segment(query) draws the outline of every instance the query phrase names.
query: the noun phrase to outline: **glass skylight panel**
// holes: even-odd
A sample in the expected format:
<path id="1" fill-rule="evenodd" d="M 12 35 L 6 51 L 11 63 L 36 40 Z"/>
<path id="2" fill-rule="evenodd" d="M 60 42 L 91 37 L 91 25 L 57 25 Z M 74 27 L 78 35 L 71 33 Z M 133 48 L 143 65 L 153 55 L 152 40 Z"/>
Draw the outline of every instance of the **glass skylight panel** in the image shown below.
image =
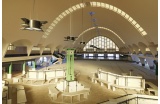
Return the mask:
<path id="1" fill-rule="evenodd" d="M 108 9 L 109 8 L 109 4 L 106 4 L 105 7 L 106 8 Z"/>
<path id="2" fill-rule="evenodd" d="M 143 36 L 148 34 L 144 31 L 142 33 Z"/>
<path id="3" fill-rule="evenodd" d="M 84 3 L 80 3 L 80 5 L 79 3 L 80 7 L 84 7 Z"/>
<path id="4" fill-rule="evenodd" d="M 121 12 L 120 8 L 119 10 L 118 8 L 117 13 L 120 14 Z"/>
<path id="5" fill-rule="evenodd" d="M 127 20 L 132 21 L 133 19 L 131 17 Z"/>
<path id="6" fill-rule="evenodd" d="M 96 6 L 98 4 L 96 2 L 92 2 L 92 6 Z"/>
<path id="7" fill-rule="evenodd" d="M 61 18 L 63 18 L 62 14 L 58 16 L 60 17 L 59 18 L 63 19 Z"/>
<path id="8" fill-rule="evenodd" d="M 56 20 L 54 20 L 54 23 L 57 24 L 59 22 Z"/>
<path id="9" fill-rule="evenodd" d="M 56 24 L 54 23 L 50 24 L 54 27 Z"/>
<path id="10" fill-rule="evenodd" d="M 135 19 L 134 21 L 133 19 L 132 24 L 135 25 L 136 23 Z"/>
<path id="11" fill-rule="evenodd" d="M 64 16 L 68 15 L 64 12 L 61 14 Z"/>
<path id="12" fill-rule="evenodd" d="M 121 13 L 122 16 L 125 16 L 126 13 L 123 11 Z"/>
<path id="13" fill-rule="evenodd" d="M 101 7 L 103 7 L 104 9 L 105 5 L 104 3 L 103 3 L 101 3 Z"/>
<path id="14" fill-rule="evenodd" d="M 111 4 L 109 7 L 110 10 L 113 10 L 113 6 Z"/>
<path id="15" fill-rule="evenodd" d="M 138 23 L 134 26 L 137 28 L 141 27 L 140 26 Z"/>
<path id="16" fill-rule="evenodd" d="M 49 35 L 49 33 L 47 32 L 45 32 L 45 35 Z"/>
<path id="17" fill-rule="evenodd" d="M 143 30 L 142 26 L 141 28 L 140 26 L 139 31 L 142 32 Z"/>
<path id="18" fill-rule="evenodd" d="M 126 20 L 127 19 L 130 17 L 127 13 L 125 16 Z"/>
<path id="19" fill-rule="evenodd" d="M 64 12 L 67 14 L 71 13 L 67 10 Z"/>
<path id="20" fill-rule="evenodd" d="M 117 7 L 114 7 L 113 11 L 117 12 Z"/>
<path id="21" fill-rule="evenodd" d="M 58 21 L 62 20 L 58 17 L 55 19 Z"/>
<path id="22" fill-rule="evenodd" d="M 97 2 L 97 7 L 100 7 L 101 6 L 100 2 Z"/>
<path id="23" fill-rule="evenodd" d="M 78 3 L 76 6 L 79 10 L 80 6 Z"/>
<path id="24" fill-rule="evenodd" d="M 48 29 L 45 31 L 49 32 L 52 30 Z"/>
<path id="25" fill-rule="evenodd" d="M 73 6 L 72 9 L 75 10 L 77 9 L 76 6 Z"/>
<path id="26" fill-rule="evenodd" d="M 74 10 L 71 8 L 69 8 L 68 11 L 72 12 Z"/>
<path id="27" fill-rule="evenodd" d="M 53 29 L 53 27 L 51 26 L 49 26 L 49 29 Z"/>

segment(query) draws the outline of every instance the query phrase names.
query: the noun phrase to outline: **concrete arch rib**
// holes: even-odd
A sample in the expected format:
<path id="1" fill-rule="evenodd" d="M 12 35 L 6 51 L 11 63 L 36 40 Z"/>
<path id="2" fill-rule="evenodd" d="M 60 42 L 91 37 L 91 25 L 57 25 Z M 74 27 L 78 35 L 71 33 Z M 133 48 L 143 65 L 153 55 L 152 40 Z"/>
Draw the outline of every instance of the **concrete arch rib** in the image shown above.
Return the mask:
<path id="1" fill-rule="evenodd" d="M 7 50 L 9 43 L 10 42 L 7 42 L 5 38 L 2 37 L 2 57 L 4 57 L 7 51 Z"/>
<path id="2" fill-rule="evenodd" d="M 98 27 L 98 29 L 102 29 L 108 31 L 112 33 L 118 38 L 119 38 L 119 41 L 120 39 L 122 43 L 125 44 L 124 40 L 116 33 L 110 29 L 109 29 L 105 27 Z M 97 29 L 95 28 L 97 27 L 92 27 L 90 28 L 85 30 L 79 35 L 77 39 L 78 39 L 87 32 L 91 30 Z M 75 42 L 72 43 L 75 44 L 76 40 Z"/>
<path id="3" fill-rule="evenodd" d="M 110 10 L 120 15 L 121 16 L 134 26 L 137 31 L 143 36 L 147 35 L 147 33 L 134 19 L 122 10 L 112 5 L 106 4 L 108 3 L 98 2 L 87 2 L 83 3 L 80 3 L 71 7 L 72 8 L 69 8 L 63 12 L 57 17 L 56 17 L 51 24 L 44 33 L 45 34 L 41 37 L 43 38 L 47 38 L 50 34 L 51 32 L 60 21 L 65 17 L 71 13 L 76 11 L 82 8 L 89 7 L 87 6 L 92 7 L 99 7 L 105 9 Z"/>
<path id="4" fill-rule="evenodd" d="M 32 42 L 30 40 L 24 39 L 19 39 L 21 40 L 17 40 L 11 43 L 15 46 L 26 46 L 27 48 L 27 52 L 28 56 L 29 56 L 32 50 L 33 46 Z"/>

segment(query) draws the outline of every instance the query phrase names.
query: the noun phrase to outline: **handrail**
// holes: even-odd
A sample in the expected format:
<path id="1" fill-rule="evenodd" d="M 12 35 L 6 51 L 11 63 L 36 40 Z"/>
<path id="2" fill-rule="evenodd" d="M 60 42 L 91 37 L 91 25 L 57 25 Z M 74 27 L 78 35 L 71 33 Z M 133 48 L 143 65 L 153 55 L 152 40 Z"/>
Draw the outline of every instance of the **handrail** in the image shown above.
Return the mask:
<path id="1" fill-rule="evenodd" d="M 157 100 L 159 99 L 150 98 L 140 97 L 136 96 L 138 97 L 134 97 L 121 102 L 117 103 L 118 104 L 125 104 L 123 103 L 129 104 L 127 102 L 137 98 L 138 99 L 142 99 L 153 100 Z M 131 94 L 125 94 L 127 95 L 123 95 L 119 97 L 113 99 L 116 99 L 124 97 L 129 95 L 133 95 Z M 109 101 L 110 100 L 108 100 L 104 101 L 96 104 L 101 104 Z M 138 103 L 137 102 L 137 104 L 138 104 Z"/>
<path id="2" fill-rule="evenodd" d="M 138 99 L 145 99 L 154 100 L 159 100 L 157 99 L 149 98 L 141 97 L 137 97 L 139 96 L 129 99 L 126 100 L 118 103 L 116 104 L 122 104 L 126 102 L 130 101 L 137 98 Z"/>

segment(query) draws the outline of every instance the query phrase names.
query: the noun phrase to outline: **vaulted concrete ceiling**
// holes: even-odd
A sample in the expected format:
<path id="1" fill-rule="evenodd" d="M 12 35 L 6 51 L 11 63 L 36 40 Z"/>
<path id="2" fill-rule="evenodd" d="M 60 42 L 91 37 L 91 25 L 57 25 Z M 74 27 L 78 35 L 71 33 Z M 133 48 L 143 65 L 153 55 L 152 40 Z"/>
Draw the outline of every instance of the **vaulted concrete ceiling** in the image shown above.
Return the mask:
<path id="1" fill-rule="evenodd" d="M 83 10 L 83 30 L 82 27 L 82 9 L 76 10 L 70 15 L 65 16 L 62 20 L 58 22 L 58 24 L 54 27 L 46 38 L 42 38 L 44 37 L 46 31 L 56 18 L 63 12 L 72 6 L 76 5 L 82 2 L 82 0 L 35 0 L 35 10 L 34 8 L 35 13 L 33 14 L 33 0 L 2 0 L 2 35 L 4 43 L 8 44 L 17 41 L 25 39 L 30 41 L 34 46 L 41 44 L 42 46 L 46 46 L 51 44 L 55 47 L 59 46 L 64 47 L 67 45 L 73 45 L 64 41 L 64 37 L 70 35 L 70 21 L 71 23 L 71 32 L 73 36 L 78 36 L 85 30 L 92 27 L 91 22 L 91 18 L 88 13 L 91 11 L 95 12 L 95 15 L 93 17 L 97 19 L 96 24 L 97 22 L 98 26 L 105 27 L 110 29 L 119 35 L 125 42 L 125 44 L 120 43 L 120 40 L 117 39 L 117 37 L 112 36 L 113 40 L 117 41 L 114 43 L 119 43 L 119 47 L 128 47 L 128 45 L 137 44 L 137 46 L 139 41 L 147 45 L 151 42 L 158 44 L 158 0 L 94 0 L 95 2 L 99 2 L 111 5 L 120 9 L 126 13 L 140 25 L 147 34 L 148 35 L 142 36 L 141 34 L 125 17 L 109 9 L 98 7 L 86 6 Z M 22 17 L 30 19 L 30 18 L 35 19 L 48 21 L 48 23 L 43 26 L 44 32 L 32 31 L 24 30 L 20 30 L 22 21 L 20 18 Z M 85 40 L 88 41 L 92 37 L 89 32 L 84 34 L 85 36 Z M 110 37 L 111 33 L 109 32 L 105 32 L 104 30 L 100 30 L 104 36 Z M 83 0 L 84 3 L 92 2 L 94 1 L 88 0 Z M 74 47 L 78 47 L 78 44 L 75 44 Z M 71 15 L 71 21 L 69 20 Z"/>

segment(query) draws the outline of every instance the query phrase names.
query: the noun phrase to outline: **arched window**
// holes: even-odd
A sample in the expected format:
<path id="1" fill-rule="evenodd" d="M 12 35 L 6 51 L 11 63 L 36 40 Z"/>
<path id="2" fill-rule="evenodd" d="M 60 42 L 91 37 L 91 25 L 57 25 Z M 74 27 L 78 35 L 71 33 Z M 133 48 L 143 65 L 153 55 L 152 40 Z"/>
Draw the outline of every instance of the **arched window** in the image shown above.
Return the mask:
<path id="1" fill-rule="evenodd" d="M 15 50 L 15 46 L 14 45 L 10 43 L 7 50 Z"/>
<path id="2" fill-rule="evenodd" d="M 95 37 L 89 41 L 83 49 L 83 51 L 92 52 L 96 52 L 94 51 L 99 52 L 106 52 L 104 51 L 110 52 L 114 52 L 119 51 L 119 49 L 115 43 L 110 39 L 106 37 L 102 36 L 98 36 L 96 37 Z"/>

